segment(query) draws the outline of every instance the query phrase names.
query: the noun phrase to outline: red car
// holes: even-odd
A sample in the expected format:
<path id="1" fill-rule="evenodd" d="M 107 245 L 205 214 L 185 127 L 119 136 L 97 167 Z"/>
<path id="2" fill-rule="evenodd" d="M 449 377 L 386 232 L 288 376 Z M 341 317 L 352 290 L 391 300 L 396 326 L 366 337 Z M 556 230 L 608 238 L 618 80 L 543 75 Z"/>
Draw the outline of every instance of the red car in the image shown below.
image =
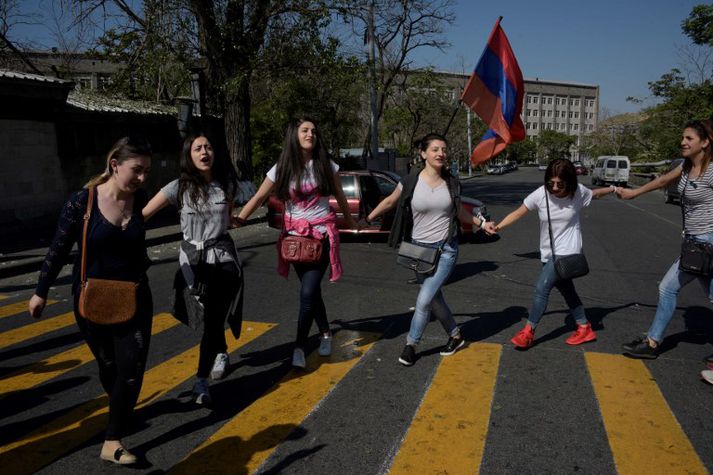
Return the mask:
<path id="1" fill-rule="evenodd" d="M 391 194 L 401 178 L 394 172 L 365 170 L 338 171 L 343 190 L 349 206 L 350 212 L 357 222 L 369 214 L 383 199 Z M 282 202 L 272 194 L 267 201 L 267 218 L 269 226 L 281 230 L 283 223 L 282 215 L 284 207 Z M 361 229 L 360 233 L 389 233 L 394 215 L 394 209 L 366 227 Z M 462 205 L 474 215 L 482 214 L 489 221 L 489 216 L 483 203 L 478 200 L 463 196 Z M 341 233 L 357 233 L 356 229 L 348 228 L 341 212 L 337 212 L 337 226 Z M 463 236 L 473 234 L 473 227 L 471 222 L 461 222 L 460 232 Z M 330 206 L 337 211 L 338 207 L 335 197 L 330 197 Z"/>

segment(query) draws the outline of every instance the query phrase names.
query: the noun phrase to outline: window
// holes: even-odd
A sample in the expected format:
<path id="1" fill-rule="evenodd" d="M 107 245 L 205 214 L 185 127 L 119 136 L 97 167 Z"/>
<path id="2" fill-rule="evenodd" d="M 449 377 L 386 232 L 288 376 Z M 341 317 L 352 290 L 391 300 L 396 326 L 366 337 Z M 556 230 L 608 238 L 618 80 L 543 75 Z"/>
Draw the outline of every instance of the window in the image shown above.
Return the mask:
<path id="1" fill-rule="evenodd" d="M 589 131 L 593 130 L 593 125 L 591 124 L 589 124 L 588 129 L 589 130 L 591 130 Z"/>
<path id="2" fill-rule="evenodd" d="M 610 169 L 617 168 L 617 161 L 615 160 L 610 160 L 606 162 L 606 168 Z"/>
<path id="3" fill-rule="evenodd" d="M 531 111 L 533 112 L 533 116 L 536 117 L 538 116 L 538 111 L 536 110 Z"/>
<path id="4" fill-rule="evenodd" d="M 547 113 L 547 117 L 552 117 L 552 110 L 548 110 Z"/>
<path id="5" fill-rule="evenodd" d="M 552 97 L 548 97 L 547 100 L 547 104 L 550 104 L 551 106 L 552 102 Z"/>
<path id="6" fill-rule="evenodd" d="M 618 162 L 618 168 L 621 169 L 626 169 L 628 168 L 628 164 L 626 161 L 622 160 L 621 160 L 619 161 Z"/>
<path id="7" fill-rule="evenodd" d="M 373 175 L 379 188 L 381 196 L 387 196 L 391 194 L 396 187 L 395 183 L 389 180 L 384 177 L 377 175 Z"/>
<path id="8" fill-rule="evenodd" d="M 569 118 L 573 118 L 573 113 L 571 110 L 569 113 Z"/>
<path id="9" fill-rule="evenodd" d="M 357 198 L 357 188 L 355 182 L 355 177 L 351 175 L 341 175 L 340 178 L 342 188 L 346 198 Z"/>
<path id="10" fill-rule="evenodd" d="M 538 102 L 538 96 L 533 96 L 533 103 L 537 104 Z"/>
<path id="11" fill-rule="evenodd" d="M 535 129 L 539 128 L 536 126 L 538 125 L 537 123 L 533 123 L 532 125 L 533 127 L 531 128 Z"/>
<path id="12" fill-rule="evenodd" d="M 578 130 L 578 124 L 574 124 L 573 126 L 573 130 Z"/>
<path id="13" fill-rule="evenodd" d="M 578 118 L 579 114 L 578 112 L 574 112 L 574 117 L 575 119 Z"/>
<path id="14" fill-rule="evenodd" d="M 574 102 L 575 107 L 576 106 L 579 106 L 579 99 L 576 99 Z"/>

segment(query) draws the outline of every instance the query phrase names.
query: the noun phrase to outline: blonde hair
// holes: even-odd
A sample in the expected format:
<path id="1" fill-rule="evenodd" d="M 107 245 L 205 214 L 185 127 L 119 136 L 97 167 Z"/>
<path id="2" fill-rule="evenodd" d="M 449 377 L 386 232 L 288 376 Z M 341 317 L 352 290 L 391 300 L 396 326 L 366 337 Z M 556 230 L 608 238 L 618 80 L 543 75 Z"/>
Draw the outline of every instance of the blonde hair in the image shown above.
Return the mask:
<path id="1" fill-rule="evenodd" d="M 83 187 L 88 188 L 97 186 L 107 182 L 113 173 L 111 166 L 111 160 L 114 159 L 120 164 L 126 160 L 133 157 L 151 157 L 152 154 L 150 144 L 144 138 L 127 136 L 120 139 L 115 143 L 107 154 L 106 167 L 103 173 L 93 176 Z"/>

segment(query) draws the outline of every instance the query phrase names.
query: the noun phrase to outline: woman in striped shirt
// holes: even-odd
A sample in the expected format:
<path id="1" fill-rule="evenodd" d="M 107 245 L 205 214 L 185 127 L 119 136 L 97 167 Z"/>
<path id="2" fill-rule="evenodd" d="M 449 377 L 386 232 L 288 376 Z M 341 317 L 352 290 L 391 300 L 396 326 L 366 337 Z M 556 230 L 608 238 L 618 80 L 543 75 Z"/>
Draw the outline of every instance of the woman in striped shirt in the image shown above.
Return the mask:
<path id="1" fill-rule="evenodd" d="M 617 194 L 624 199 L 631 199 L 655 189 L 662 188 L 679 179 L 678 190 L 682 197 L 681 201 L 684 217 L 684 233 L 686 237 L 713 244 L 713 168 L 710 164 L 713 153 L 713 122 L 709 120 L 697 120 L 687 123 L 683 131 L 681 146 L 681 153 L 685 161 L 678 167 L 637 189 L 617 189 Z M 632 357 L 639 358 L 653 359 L 658 356 L 659 348 L 663 335 L 675 312 L 677 303 L 677 296 L 682 287 L 694 280 L 698 276 L 679 270 L 679 259 L 676 259 L 663 278 L 659 286 L 659 299 L 654 319 L 646 335 L 627 344 L 623 345 L 624 353 Z M 713 286 L 710 275 L 698 278 L 709 298 L 713 303 Z"/>

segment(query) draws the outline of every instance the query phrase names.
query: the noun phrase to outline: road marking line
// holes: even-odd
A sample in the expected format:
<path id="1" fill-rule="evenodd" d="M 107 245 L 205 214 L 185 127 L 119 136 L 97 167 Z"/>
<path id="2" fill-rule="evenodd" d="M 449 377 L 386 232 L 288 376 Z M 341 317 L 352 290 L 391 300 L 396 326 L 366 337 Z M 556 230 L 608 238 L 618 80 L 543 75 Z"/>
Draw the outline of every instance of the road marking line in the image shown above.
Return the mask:
<path id="1" fill-rule="evenodd" d="M 104 430 L 107 422 L 108 404 L 108 397 L 104 395 L 84 403 L 61 416 L 51 421 L 19 440 L 0 447 L 0 465 L 5 473 L 33 473 L 70 451 L 91 439 Z M 188 350 L 146 371 L 137 407 L 143 406 L 159 399 L 175 387 L 195 375 L 200 345 L 196 345 Z M 232 352 L 260 336 L 276 325 L 270 323 L 244 322 L 240 340 L 229 337 L 228 351 Z"/>
<path id="2" fill-rule="evenodd" d="M 5 300 L 8 298 L 10 298 L 6 295 L 2 294 L 0 294 L 0 301 Z"/>
<path id="3" fill-rule="evenodd" d="M 472 343 L 466 348 L 451 356 L 443 358 L 424 397 L 390 469 L 389 474 L 438 473 L 477 473 L 481 463 L 486 439 L 495 385 L 497 377 L 502 346 L 498 344 L 482 343 Z"/>
<path id="4" fill-rule="evenodd" d="M 327 358 L 318 356 L 316 350 L 307 359 L 308 372 L 294 369 L 287 374 L 276 388 L 264 395 L 233 418 L 179 463 L 171 469 L 169 473 L 254 473 L 269 456 L 280 442 L 287 438 L 293 431 L 327 395 L 373 345 L 380 335 L 372 333 L 343 330 L 334 335 L 332 355 Z"/>
<path id="5" fill-rule="evenodd" d="M 4 376 L 0 376 L 2 383 L 0 390 L 0 399 L 11 392 L 28 389 L 45 382 L 77 367 L 95 360 L 87 344 L 83 343 L 81 345 L 19 369 L 14 372 Z M 154 316 L 152 327 L 152 336 L 175 326 L 179 323 L 171 314 L 161 313 Z"/>
<path id="6" fill-rule="evenodd" d="M 654 378 L 642 362 L 619 355 L 586 352 L 585 357 L 601 412 L 618 473 L 623 474 L 656 473 L 707 473 L 706 469 L 669 407 Z"/>
<path id="7" fill-rule="evenodd" d="M 27 313 L 27 317 L 31 319 L 28 308 L 28 301 L 21 301 L 0 307 L 0 318 L 11 316 L 23 313 Z M 58 303 L 56 300 L 48 299 L 46 303 L 47 306 Z"/>
<path id="8" fill-rule="evenodd" d="M 68 312 L 57 316 L 43 319 L 22 326 L 18 328 L 0 333 L 0 348 L 4 348 L 41 335 L 52 332 L 71 325 L 75 323 L 74 312 Z"/>

